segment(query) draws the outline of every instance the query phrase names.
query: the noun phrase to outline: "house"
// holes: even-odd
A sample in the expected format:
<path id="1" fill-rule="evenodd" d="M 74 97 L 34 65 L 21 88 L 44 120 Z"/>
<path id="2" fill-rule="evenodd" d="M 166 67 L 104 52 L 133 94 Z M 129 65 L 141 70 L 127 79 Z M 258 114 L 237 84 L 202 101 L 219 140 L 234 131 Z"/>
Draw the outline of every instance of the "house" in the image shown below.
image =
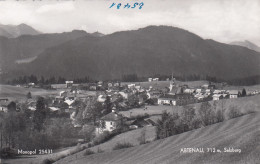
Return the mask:
<path id="1" fill-rule="evenodd" d="M 216 89 L 216 86 L 212 84 L 211 83 L 208 87 L 208 89 L 213 89 L 211 90 Z"/>
<path id="2" fill-rule="evenodd" d="M 32 110 L 30 111 L 35 111 L 36 110 L 36 106 L 37 102 L 35 100 L 31 100 L 33 101 L 30 101 L 27 103 L 28 109 Z"/>
<path id="3" fill-rule="evenodd" d="M 188 88 L 184 90 L 184 93 L 190 93 L 188 94 L 194 93 L 195 89 L 190 89 Z"/>
<path id="4" fill-rule="evenodd" d="M 141 86 L 137 85 L 139 86 L 135 86 L 135 89 L 139 91 L 141 90 Z"/>
<path id="5" fill-rule="evenodd" d="M 223 95 L 221 94 L 215 94 L 212 96 L 214 101 L 218 100 L 223 99 Z"/>
<path id="6" fill-rule="evenodd" d="M 98 87 L 102 87 L 103 85 L 103 81 L 99 81 L 97 84 Z"/>
<path id="7" fill-rule="evenodd" d="M 58 94 L 62 97 L 66 97 L 67 96 L 67 92 L 66 91 L 62 91 Z"/>
<path id="8" fill-rule="evenodd" d="M 57 107 L 49 107 L 50 110 L 54 112 L 59 111 L 61 109 Z"/>
<path id="9" fill-rule="evenodd" d="M 117 113 L 117 112 L 114 111 L 116 110 L 112 110 L 112 112 L 104 116 L 100 119 L 100 125 L 102 125 L 98 128 L 98 132 L 101 133 L 104 131 L 108 131 L 111 132 L 117 128 L 120 124 L 122 124 L 123 121 L 125 121 L 125 119 L 122 115 Z"/>
<path id="10" fill-rule="evenodd" d="M 97 99 L 98 102 L 104 103 L 106 99 L 106 96 L 104 95 L 99 95 Z"/>
<path id="11" fill-rule="evenodd" d="M 148 81 L 151 82 L 153 81 L 153 78 L 148 78 Z"/>
<path id="12" fill-rule="evenodd" d="M 90 85 L 89 83 L 89 90 L 94 91 L 98 90 L 97 89 L 97 87 L 95 83 L 91 83 Z"/>
<path id="13" fill-rule="evenodd" d="M 167 94 L 165 95 L 163 95 L 158 98 L 158 104 L 161 105 L 174 105 L 175 107 L 176 103 L 176 99 L 175 95 L 171 95 Z"/>
<path id="14" fill-rule="evenodd" d="M 8 110 L 7 106 L 8 106 L 7 102 L 0 102 L 0 112 L 7 112 Z"/>
<path id="15" fill-rule="evenodd" d="M 54 100 L 53 98 L 53 103 L 59 103 L 64 102 L 65 98 L 64 100 L 64 97 L 60 96 L 55 96 Z"/>
<path id="16" fill-rule="evenodd" d="M 149 124 L 146 126 L 156 126 L 157 124 L 155 120 L 154 122 L 154 120 L 150 118 L 145 118 L 147 119 L 143 119 Z"/>
<path id="17" fill-rule="evenodd" d="M 0 98 L 0 102 L 6 102 L 10 99 L 7 98 Z"/>
<path id="18" fill-rule="evenodd" d="M 182 93 L 183 90 L 182 87 L 176 86 L 171 86 L 170 84 L 170 89 L 169 94 L 175 95 L 178 94 Z"/>
<path id="19" fill-rule="evenodd" d="M 135 119 L 137 120 L 133 121 L 131 125 L 136 125 L 134 126 L 141 127 L 147 126 L 150 124 L 148 122 L 143 119 Z"/>
<path id="20" fill-rule="evenodd" d="M 196 102 L 196 100 L 192 94 L 181 94 L 171 95 L 167 94 L 169 95 L 164 95 L 158 98 L 158 104 L 169 105 L 182 105 L 191 104 Z"/>
<path id="21" fill-rule="evenodd" d="M 34 87 L 35 85 L 35 83 L 28 83 L 29 88 L 30 87 Z"/>
<path id="22" fill-rule="evenodd" d="M 196 91 L 195 91 L 197 94 L 202 92 L 202 89 L 196 89 Z"/>
<path id="23" fill-rule="evenodd" d="M 230 98 L 238 98 L 239 92 L 238 90 L 229 90 L 228 92 L 230 96 Z"/>
<path id="24" fill-rule="evenodd" d="M 209 85 L 207 84 L 205 84 L 201 86 L 202 88 L 207 89 L 208 89 Z"/>
<path id="25" fill-rule="evenodd" d="M 114 86 L 113 85 L 113 84 L 114 83 L 110 82 L 107 84 L 109 88 Z"/>
<path id="26" fill-rule="evenodd" d="M 125 91 L 126 92 L 121 91 L 121 92 L 118 93 L 125 99 L 128 99 L 130 95 L 130 93 L 129 93 Z"/>
<path id="27" fill-rule="evenodd" d="M 210 89 L 206 89 L 205 92 L 205 93 L 210 94 L 211 92 L 211 90 Z"/>
<path id="28" fill-rule="evenodd" d="M 66 87 L 68 88 L 72 87 L 73 83 L 73 81 L 65 81 Z"/>
<path id="29" fill-rule="evenodd" d="M 135 88 L 135 84 L 129 84 L 127 85 L 129 89 L 134 88 Z"/>
<path id="30" fill-rule="evenodd" d="M 221 90 L 214 90 L 213 94 L 220 94 L 224 91 Z"/>
<path id="31" fill-rule="evenodd" d="M 153 78 L 153 81 L 159 81 L 159 78 Z"/>
<path id="32" fill-rule="evenodd" d="M 16 111 L 16 103 L 13 101 L 3 101 L 1 102 L 0 103 L 0 112 L 9 112 Z"/>

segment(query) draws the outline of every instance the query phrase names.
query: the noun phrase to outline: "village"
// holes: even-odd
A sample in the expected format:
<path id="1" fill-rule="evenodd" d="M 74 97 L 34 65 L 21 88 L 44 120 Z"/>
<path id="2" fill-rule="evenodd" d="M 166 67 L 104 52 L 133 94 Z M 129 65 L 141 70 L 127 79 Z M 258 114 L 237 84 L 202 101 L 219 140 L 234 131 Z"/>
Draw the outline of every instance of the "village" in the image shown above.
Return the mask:
<path id="1" fill-rule="evenodd" d="M 256 90 L 249 92 L 244 89 L 242 90 L 224 90 L 213 84 L 208 83 L 196 88 L 192 88 L 187 85 L 178 85 L 173 77 L 171 80 L 167 79 L 168 87 L 157 87 L 150 86 L 146 88 L 134 83 L 124 84 L 120 82 L 104 82 L 100 81 L 96 83 L 80 84 L 74 84 L 73 81 L 66 81 L 65 84 L 56 84 L 52 85 L 53 89 L 60 90 L 58 95 L 53 94 L 48 96 L 47 103 L 48 108 L 51 112 L 59 115 L 60 116 L 70 118 L 75 128 L 82 128 L 86 122 L 82 121 L 80 122 L 75 119 L 80 110 L 86 110 L 81 107 L 89 108 L 89 101 L 95 101 L 101 105 L 101 108 L 105 108 L 106 103 L 110 104 L 110 111 L 105 111 L 105 109 L 101 109 L 102 116 L 99 120 L 95 120 L 94 125 L 96 125 L 96 132 L 101 133 L 105 131 L 111 131 L 115 130 L 119 121 L 124 120 L 130 128 L 137 128 L 143 125 L 155 125 L 157 120 L 149 120 L 151 119 L 142 120 L 142 124 L 136 119 L 132 119 L 119 113 L 122 111 L 127 111 L 136 108 L 143 110 L 147 109 L 147 106 L 183 106 L 212 100 L 217 101 L 223 99 L 232 99 L 259 94 L 259 91 Z M 20 111 L 20 102 L 10 100 L 2 97 L 0 100 L 0 112 Z M 23 102 L 30 111 L 35 111 L 36 109 L 37 98 L 28 93 L 26 102 Z M 159 78 L 149 78 L 147 82 L 154 83 L 159 82 Z M 25 87 L 36 87 L 34 83 L 29 83 Z M 95 124 L 99 121 L 103 121 L 105 126 L 99 126 L 102 124 Z M 132 120 L 130 124 L 128 120 Z M 24 87 L 19 85 L 18 87 Z"/>

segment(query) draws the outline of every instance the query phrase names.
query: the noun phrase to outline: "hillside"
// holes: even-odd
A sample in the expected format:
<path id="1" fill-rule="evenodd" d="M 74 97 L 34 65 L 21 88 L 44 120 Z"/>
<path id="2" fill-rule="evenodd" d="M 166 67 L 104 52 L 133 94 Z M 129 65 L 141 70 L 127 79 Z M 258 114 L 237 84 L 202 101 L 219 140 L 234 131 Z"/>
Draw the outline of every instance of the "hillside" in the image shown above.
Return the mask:
<path id="1" fill-rule="evenodd" d="M 33 28 L 32 27 L 25 24 L 13 25 L 4 25 L 0 24 L 0 36 L 8 37 L 9 38 L 13 38 L 18 37 L 22 35 L 37 35 L 41 33 L 41 32 L 38 31 Z"/>
<path id="2" fill-rule="evenodd" d="M 47 48 L 54 47 L 66 42 L 72 40 L 85 36 L 90 35 L 84 31 L 80 31 L 76 30 L 75 31 L 63 33 L 51 34 L 30 35 L 26 35 L 15 38 L 10 38 L 0 37 L 0 65 L 2 69 L 6 71 L 15 67 L 14 65 L 16 61 L 17 62 L 24 60 L 34 59 Z"/>
<path id="3" fill-rule="evenodd" d="M 226 121 L 203 128 L 187 132 L 164 139 L 155 141 L 151 143 L 131 148 L 85 156 L 79 154 L 70 156 L 56 162 L 57 163 L 86 164 L 86 163 L 95 164 L 109 163 L 118 164 L 126 164 L 139 163 L 137 164 L 148 163 L 199 163 L 197 164 L 208 163 L 256 163 L 260 160 L 259 151 L 260 133 L 259 125 L 260 127 L 260 116 L 259 112 Z M 204 148 L 205 153 L 180 153 L 181 148 Z M 224 152 L 224 148 L 230 148 L 241 149 L 241 153 L 232 153 Z M 208 148 L 213 148 L 220 149 L 222 153 L 214 153 L 206 152 Z"/>
<path id="4" fill-rule="evenodd" d="M 46 50 L 39 55 L 37 59 L 30 63 L 14 66 L 16 69 L 11 73 L 16 75 L 30 74 L 34 74 L 46 76 L 62 76 L 68 78 L 73 78 L 89 76 L 94 79 L 117 79 L 122 77 L 122 75 L 134 73 L 141 77 L 151 76 L 157 74 L 169 75 L 172 73 L 175 75 L 190 75 L 194 74 L 215 76 L 219 78 L 226 79 L 241 78 L 256 75 L 260 75 L 260 54 L 254 51 L 243 47 L 224 44 L 210 40 L 205 40 L 198 36 L 182 29 L 165 26 L 150 26 L 138 30 L 118 32 L 100 37 L 83 37 Z"/>

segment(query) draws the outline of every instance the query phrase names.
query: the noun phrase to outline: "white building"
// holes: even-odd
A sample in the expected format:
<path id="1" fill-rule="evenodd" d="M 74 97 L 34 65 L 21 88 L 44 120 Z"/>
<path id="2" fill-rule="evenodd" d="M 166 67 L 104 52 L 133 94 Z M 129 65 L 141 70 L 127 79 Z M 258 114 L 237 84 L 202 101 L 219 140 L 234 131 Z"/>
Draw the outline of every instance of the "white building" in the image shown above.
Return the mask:
<path id="1" fill-rule="evenodd" d="M 118 126 L 119 125 L 124 121 L 124 117 L 113 110 L 112 111 L 112 112 L 104 116 L 99 120 L 101 120 L 100 123 L 101 126 L 98 128 L 97 129 L 98 133 L 101 133 L 105 131 L 109 131 L 110 132 L 116 129 Z"/>
<path id="2" fill-rule="evenodd" d="M 239 94 L 238 90 L 232 90 L 228 91 L 228 92 L 230 96 L 230 98 L 238 98 L 238 92 Z"/>

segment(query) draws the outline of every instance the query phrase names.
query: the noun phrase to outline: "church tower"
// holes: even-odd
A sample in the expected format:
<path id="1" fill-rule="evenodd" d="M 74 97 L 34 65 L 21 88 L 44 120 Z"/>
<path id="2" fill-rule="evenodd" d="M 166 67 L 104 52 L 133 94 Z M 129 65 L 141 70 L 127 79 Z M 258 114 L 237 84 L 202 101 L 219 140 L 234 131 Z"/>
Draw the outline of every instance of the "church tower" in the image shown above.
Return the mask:
<path id="1" fill-rule="evenodd" d="M 170 91 L 170 93 L 175 85 L 175 78 L 173 78 L 173 72 L 172 75 L 170 83 L 170 88 L 169 86 Z"/>

